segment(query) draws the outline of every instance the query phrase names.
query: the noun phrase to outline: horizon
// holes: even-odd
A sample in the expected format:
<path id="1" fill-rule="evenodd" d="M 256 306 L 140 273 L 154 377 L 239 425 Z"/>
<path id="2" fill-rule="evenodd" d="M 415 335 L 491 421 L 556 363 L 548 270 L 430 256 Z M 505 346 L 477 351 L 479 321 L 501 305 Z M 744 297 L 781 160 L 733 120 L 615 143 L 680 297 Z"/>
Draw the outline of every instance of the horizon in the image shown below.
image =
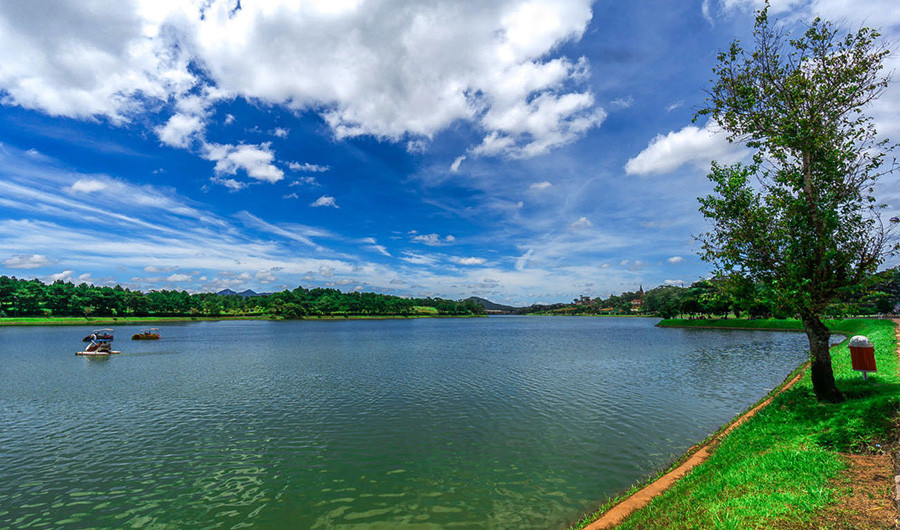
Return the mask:
<path id="1" fill-rule="evenodd" d="M 276 292 L 300 286 L 460 300 L 475 296 L 505 305 L 551 304 L 584 296 L 605 298 L 646 285 L 688 285 L 711 274 L 692 236 L 706 230 L 696 198 L 712 191 L 706 176 L 711 160 L 728 163 L 746 159 L 748 151 L 693 115 L 703 104 L 717 54 L 735 40 L 750 42 L 756 0 L 705 0 L 682 4 L 603 5 L 585 0 L 501 0 L 478 3 L 311 2 L 299 7 L 278 1 L 256 6 L 225 0 L 164 3 L 138 0 L 109 6 L 7 2 L 0 9 L 0 275 L 153 290 Z M 900 9 L 884 0 L 854 6 L 819 0 L 799 2 L 773 1 L 770 13 L 795 33 L 817 14 L 845 31 L 868 25 L 881 30 L 883 43 L 900 43 Z M 895 82 L 870 109 L 881 137 L 900 137 L 900 90 Z M 888 177 L 875 190 L 889 217 L 900 208 L 900 187 Z M 900 51 L 887 58 L 887 71 L 898 71 Z"/>

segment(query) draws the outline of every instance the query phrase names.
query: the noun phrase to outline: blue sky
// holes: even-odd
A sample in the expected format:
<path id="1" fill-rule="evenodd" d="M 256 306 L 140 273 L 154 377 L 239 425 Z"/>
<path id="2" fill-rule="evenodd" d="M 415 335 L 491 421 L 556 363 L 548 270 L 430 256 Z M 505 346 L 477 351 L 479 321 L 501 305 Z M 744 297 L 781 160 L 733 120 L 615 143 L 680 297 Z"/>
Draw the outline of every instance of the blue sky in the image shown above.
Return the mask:
<path id="1" fill-rule="evenodd" d="M 458 299 L 475 295 L 510 304 L 565 301 L 581 295 L 602 296 L 662 284 L 687 284 L 710 273 L 692 236 L 705 230 L 695 198 L 711 191 L 705 177 L 711 159 L 733 163 L 747 154 L 704 121 L 690 122 L 705 96 L 716 54 L 735 37 L 747 41 L 758 2 L 746 0 L 595 2 L 584 0 L 381 1 L 351 0 L 254 2 L 250 0 L 77 2 L 7 0 L 0 7 L 0 274 L 152 289 L 275 291 L 300 285 Z M 863 24 L 879 27 L 891 43 L 900 42 L 900 9 L 891 2 L 812 1 L 774 1 L 772 10 L 788 29 L 799 30 L 817 14 L 851 29 Z M 900 91 L 894 85 L 871 110 L 885 136 L 900 137 Z M 881 201 L 900 206 L 900 190 L 891 176 L 877 190 Z"/>

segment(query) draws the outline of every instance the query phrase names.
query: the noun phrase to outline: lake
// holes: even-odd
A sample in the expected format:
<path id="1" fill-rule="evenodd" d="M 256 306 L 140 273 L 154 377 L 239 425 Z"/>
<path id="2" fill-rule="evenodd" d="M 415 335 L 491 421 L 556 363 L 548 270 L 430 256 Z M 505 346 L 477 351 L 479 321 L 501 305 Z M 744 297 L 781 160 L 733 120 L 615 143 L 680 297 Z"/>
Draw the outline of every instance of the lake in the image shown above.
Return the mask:
<path id="1" fill-rule="evenodd" d="M 0 327 L 0 527 L 175 527 L 560 528 L 596 507 L 603 499 L 658 470 L 766 394 L 807 358 L 805 334 L 656 328 L 651 318 L 508 317 L 468 319 L 198 322 L 160 325 L 162 341 L 128 341 L 138 326 L 118 326 L 114 348 L 123 352 L 104 360 L 76 357 L 87 327 Z"/>

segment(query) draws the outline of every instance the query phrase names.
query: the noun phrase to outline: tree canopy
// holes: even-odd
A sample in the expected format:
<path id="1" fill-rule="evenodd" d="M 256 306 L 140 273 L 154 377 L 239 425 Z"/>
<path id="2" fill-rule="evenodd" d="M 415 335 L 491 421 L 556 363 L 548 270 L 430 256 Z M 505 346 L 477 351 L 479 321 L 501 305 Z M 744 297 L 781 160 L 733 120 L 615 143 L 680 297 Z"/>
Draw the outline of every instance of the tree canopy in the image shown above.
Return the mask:
<path id="1" fill-rule="evenodd" d="M 842 36 L 832 24 L 816 18 L 801 36 L 794 39 L 772 26 L 765 7 L 757 15 L 754 31 L 755 45 L 748 53 L 736 40 L 718 59 L 706 105 L 698 114 L 708 116 L 729 134 L 730 141 L 742 141 L 755 151 L 752 163 L 723 166 L 713 163 L 709 177 L 716 187 L 713 194 L 700 198 L 700 212 L 713 223 L 710 231 L 700 236 L 704 259 L 713 263 L 722 275 L 738 274 L 768 286 L 783 306 L 801 318 L 810 341 L 813 386 L 818 399 L 835 401 L 843 399 L 834 382 L 829 349 L 829 333 L 819 317 L 834 299 L 875 272 L 888 249 L 873 186 L 877 178 L 893 170 L 893 164 L 886 164 L 886 155 L 894 147 L 878 137 L 872 118 L 864 110 L 888 87 L 888 78 L 881 73 L 888 51 L 878 44 L 879 33 L 867 27 Z"/>
<path id="2" fill-rule="evenodd" d="M 119 286 L 109 287 L 58 281 L 48 285 L 34 279 L 29 281 L 0 275 L 0 317 L 45 316 L 121 317 L 132 316 L 255 316 L 264 315 L 283 318 L 301 318 L 307 316 L 356 316 L 389 315 L 403 316 L 423 313 L 422 307 L 433 308 L 441 315 L 460 315 L 483 314 L 483 308 L 472 301 L 456 301 L 437 298 L 406 298 L 370 292 L 345 292 L 332 288 L 298 288 L 259 296 L 245 297 L 236 295 L 224 296 L 213 293 L 190 294 L 186 291 L 162 290 L 145 293 L 130 290 Z"/>

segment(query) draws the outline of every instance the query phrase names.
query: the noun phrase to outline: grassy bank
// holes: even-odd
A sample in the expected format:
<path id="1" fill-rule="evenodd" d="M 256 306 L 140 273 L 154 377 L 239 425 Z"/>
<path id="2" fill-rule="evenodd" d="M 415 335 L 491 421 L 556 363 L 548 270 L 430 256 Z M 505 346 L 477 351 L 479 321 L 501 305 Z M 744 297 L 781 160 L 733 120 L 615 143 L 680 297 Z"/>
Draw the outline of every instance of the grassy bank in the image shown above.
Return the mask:
<path id="1" fill-rule="evenodd" d="M 753 320 L 739 319 L 663 319 L 656 325 L 660 327 L 669 327 L 711 329 L 746 329 L 776 331 L 803 331 L 802 322 L 798 319 L 757 319 Z M 833 329 L 842 321 L 826 320 L 825 324 Z"/>
<path id="2" fill-rule="evenodd" d="M 833 365 L 838 385 L 848 398 L 841 404 L 819 404 L 813 395 L 808 373 L 793 387 L 775 398 L 772 404 L 729 435 L 718 445 L 712 457 L 618 527 L 622 529 L 643 528 L 748 528 L 809 527 L 818 509 L 832 502 L 836 495 L 835 487 L 830 482 L 845 466 L 840 453 L 877 452 L 892 439 L 900 408 L 900 381 L 893 324 L 888 321 L 858 319 L 829 322 L 829 327 L 837 333 L 867 335 L 876 346 L 877 374 L 871 374 L 868 383 L 863 382 L 861 374 L 851 371 L 847 342 L 832 348 Z M 727 325 L 703 325 L 702 321 L 663 321 L 668 327 L 684 322 L 693 327 L 741 327 L 756 329 L 793 330 L 791 321 L 732 321 Z"/>
<path id="3" fill-rule="evenodd" d="M 266 315 L 223 316 L 209 317 L 205 316 L 189 317 L 38 317 L 10 318 L 0 318 L 0 326 L 44 326 L 51 325 L 106 326 L 155 324 L 174 322 L 215 321 L 246 320 L 292 320 Z M 484 315 L 444 315 L 428 312 L 423 312 L 418 314 L 404 315 L 336 315 L 307 316 L 297 320 L 375 320 L 429 318 L 463 318 L 480 317 Z"/>

